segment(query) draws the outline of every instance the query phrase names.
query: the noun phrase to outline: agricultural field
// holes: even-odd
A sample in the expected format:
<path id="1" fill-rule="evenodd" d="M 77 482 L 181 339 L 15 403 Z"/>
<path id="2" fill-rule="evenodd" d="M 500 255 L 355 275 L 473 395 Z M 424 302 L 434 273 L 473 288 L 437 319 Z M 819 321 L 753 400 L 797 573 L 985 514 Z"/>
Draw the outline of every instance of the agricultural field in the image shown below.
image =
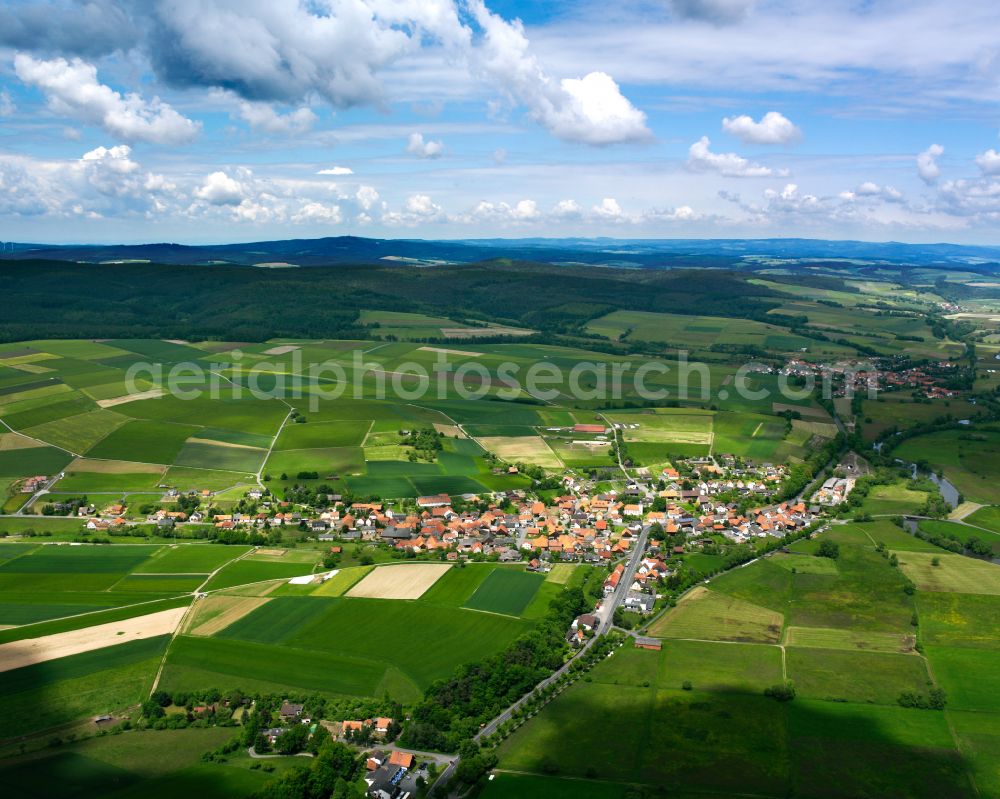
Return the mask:
<path id="1" fill-rule="evenodd" d="M 132 731 L 125 735 L 97 737 L 66 744 L 57 750 L 43 750 L 0 767 L 0 778 L 15 795 L 29 799 L 54 799 L 68 795 L 75 799 L 133 799 L 137 796 L 162 798 L 184 795 L 194 790 L 205 799 L 227 799 L 232 796 L 247 795 L 261 788 L 272 776 L 263 771 L 250 769 L 251 759 L 245 753 L 233 755 L 224 763 L 203 763 L 201 755 L 227 742 L 233 736 L 233 730 L 222 727 L 197 729 L 148 731 Z M 50 779 L 38 780 L 40 772 L 49 775 Z"/>
<path id="2" fill-rule="evenodd" d="M 773 555 L 719 576 L 693 590 L 643 632 L 662 639 L 662 652 L 635 649 L 630 640 L 508 737 L 499 747 L 501 778 L 512 786 L 522 779 L 553 785 L 555 792 L 582 774 L 609 797 L 630 786 L 672 785 L 678 795 L 787 795 L 818 797 L 877 795 L 973 797 L 972 777 L 981 788 L 1000 784 L 991 756 L 998 721 L 1000 598 L 983 587 L 982 565 L 1000 573 L 996 566 L 949 553 L 913 538 L 887 522 L 833 526 L 826 534 L 838 543 L 841 555 L 829 565 L 813 554 L 819 541 L 799 541 L 788 555 Z M 951 557 L 952 593 L 925 591 L 919 582 L 914 596 L 905 594 L 901 575 L 874 547 L 883 539 L 894 545 L 891 531 L 934 551 L 895 551 L 905 573 L 912 562 Z M 905 708 L 897 701 L 903 692 L 926 696 L 933 687 L 944 688 L 948 700 L 945 711 Z M 795 699 L 784 704 L 764 697 L 763 690 L 787 680 L 795 686 Z M 513 788 L 501 785 L 486 794 L 501 796 Z"/>
<path id="3" fill-rule="evenodd" d="M 902 480 L 895 483 L 874 486 L 864 500 L 859 512 L 875 516 L 882 515 L 904 515 L 917 513 L 921 507 L 927 502 L 928 492 L 913 489 L 908 487 L 909 481 Z"/>
<path id="4" fill-rule="evenodd" d="M 413 701 L 433 681 L 450 675 L 459 664 L 478 660 L 503 648 L 533 625 L 533 601 L 540 597 L 545 577 L 497 564 L 469 564 L 461 567 L 438 564 L 397 564 L 374 567 L 351 567 L 337 571 L 331 579 L 303 586 L 283 586 L 277 582 L 261 583 L 257 596 L 222 584 L 196 606 L 196 614 L 171 649 L 163 677 L 164 684 L 179 690 L 192 688 L 197 684 L 249 690 L 282 690 L 317 691 L 335 696 L 379 697 L 386 691 L 403 701 Z M 270 565 L 243 558 L 219 573 L 220 578 L 235 568 L 241 577 L 246 566 Z M 545 593 L 547 601 L 561 589 L 554 581 Z"/>
<path id="5" fill-rule="evenodd" d="M 968 428 L 940 431 L 908 439 L 893 450 L 893 456 L 909 461 L 929 463 L 935 470 L 941 470 L 961 493 L 965 499 L 986 504 L 1000 503 L 1000 432 L 978 428 L 974 425 Z"/>
<path id="6" fill-rule="evenodd" d="M 781 613 L 698 586 L 683 597 L 676 608 L 661 617 L 649 627 L 649 634 L 657 637 L 670 638 L 776 643 L 780 640 L 783 621 Z"/>

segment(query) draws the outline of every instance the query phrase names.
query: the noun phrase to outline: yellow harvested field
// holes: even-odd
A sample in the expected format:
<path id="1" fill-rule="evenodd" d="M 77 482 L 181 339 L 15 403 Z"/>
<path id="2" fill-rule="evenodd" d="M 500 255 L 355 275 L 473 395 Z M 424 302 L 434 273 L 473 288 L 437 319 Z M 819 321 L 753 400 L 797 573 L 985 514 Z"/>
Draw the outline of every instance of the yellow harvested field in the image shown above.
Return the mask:
<path id="1" fill-rule="evenodd" d="M 0 645 L 0 672 L 7 671 L 43 662 L 128 642 L 173 633 L 187 611 L 186 606 L 160 612 L 63 633 L 8 643 Z"/>
<path id="2" fill-rule="evenodd" d="M 36 440 L 16 433 L 4 433 L 0 435 L 0 451 L 35 448 L 46 446 L 41 442 Z"/>
<path id="3" fill-rule="evenodd" d="M 697 444 L 711 444 L 714 438 L 712 430 L 677 430 L 649 427 L 645 427 L 637 430 L 630 430 L 623 435 L 626 442 L 676 443 Z"/>
<path id="4" fill-rule="evenodd" d="M 547 468 L 557 469 L 562 467 L 562 463 L 541 436 L 498 437 L 485 437 L 477 439 L 480 444 L 504 460 L 514 462 L 522 462 Z"/>
<path id="5" fill-rule="evenodd" d="M 192 616 L 186 626 L 185 632 L 200 636 L 210 636 L 216 634 L 269 601 L 270 597 L 247 597 L 213 594 L 197 602 Z"/>
<path id="6" fill-rule="evenodd" d="M 300 345 L 280 345 L 271 348 L 264 351 L 263 355 L 274 355 L 274 356 L 287 354 L 295 351 L 301 349 Z"/>
<path id="7" fill-rule="evenodd" d="M 522 336 L 530 335 L 535 331 L 531 330 L 501 327 L 491 327 L 487 328 L 473 327 L 471 328 L 441 328 L 442 335 L 447 338 L 476 338 L 485 335 Z"/>
<path id="8" fill-rule="evenodd" d="M 242 444 L 221 441 L 213 439 L 207 439 L 195 437 L 187 438 L 186 443 L 199 444 L 203 444 L 220 447 L 257 451 L 261 451 L 260 448 Z"/>
<path id="9" fill-rule="evenodd" d="M 423 346 L 418 348 L 418 350 L 445 354 L 450 354 L 473 357 L 481 357 L 484 353 L 479 352 L 451 349 L 429 346 Z"/>
<path id="10" fill-rule="evenodd" d="M 8 364 L 13 368 L 31 374 L 42 374 L 54 371 L 52 368 L 46 367 L 33 363 L 19 363 L 17 364 Z"/>
<path id="11" fill-rule="evenodd" d="M 162 389 L 151 389 L 149 390 L 130 394 L 112 398 L 97 400 L 97 404 L 102 408 L 108 408 L 136 401 L 162 397 L 166 392 Z"/>
<path id="12" fill-rule="evenodd" d="M 165 466 L 160 465 L 127 461 L 78 458 L 66 468 L 66 472 L 83 472 L 109 474 L 164 474 Z"/>
<path id="13" fill-rule="evenodd" d="M 345 594 L 350 597 L 378 598 L 383 599 L 416 599 L 423 595 L 446 572 L 451 568 L 451 564 L 399 564 L 375 568 Z"/>

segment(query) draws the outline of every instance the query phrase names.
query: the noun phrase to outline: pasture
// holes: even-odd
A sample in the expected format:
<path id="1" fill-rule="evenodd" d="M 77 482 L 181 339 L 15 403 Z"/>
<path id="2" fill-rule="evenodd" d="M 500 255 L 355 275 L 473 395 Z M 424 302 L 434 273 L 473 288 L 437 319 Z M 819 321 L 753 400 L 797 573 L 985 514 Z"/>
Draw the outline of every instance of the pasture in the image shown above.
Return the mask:
<path id="1" fill-rule="evenodd" d="M 783 621 L 781 613 L 699 586 L 683 597 L 676 607 L 667 611 L 650 626 L 648 633 L 654 637 L 771 643 L 780 641 Z"/>
<path id="2" fill-rule="evenodd" d="M 943 552 L 939 555 L 926 552 L 897 552 L 901 570 L 912 580 L 919 590 L 935 592 L 955 592 L 969 594 L 984 594 L 1000 596 L 1000 568 L 993 564 L 960 555 Z"/>
<path id="3" fill-rule="evenodd" d="M 940 431 L 919 436 L 906 440 L 893 450 L 893 456 L 909 461 L 927 463 L 937 470 L 941 470 L 963 495 L 966 500 L 983 503 L 1000 503 L 1000 432 L 973 427 Z"/>

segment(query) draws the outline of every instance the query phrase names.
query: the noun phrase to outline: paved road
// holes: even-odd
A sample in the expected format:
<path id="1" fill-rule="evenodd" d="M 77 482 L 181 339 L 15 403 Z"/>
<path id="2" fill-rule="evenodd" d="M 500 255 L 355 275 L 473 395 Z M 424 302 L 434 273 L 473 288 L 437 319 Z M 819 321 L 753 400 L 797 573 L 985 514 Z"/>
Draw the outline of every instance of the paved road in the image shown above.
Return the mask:
<path id="1" fill-rule="evenodd" d="M 538 690 L 546 688 L 568 672 L 572 665 L 579 656 L 589 650 L 599 638 L 610 630 L 613 624 L 614 611 L 624 600 L 645 551 L 650 526 L 646 526 L 642 530 L 632 550 L 621 579 L 615 592 L 603 601 L 601 610 L 597 612 L 600 621 L 595 636 L 587 640 L 574 656 L 559 669 L 541 682 L 531 691 L 483 726 L 474 738 L 477 743 L 495 733 L 500 726 L 512 718 L 513 714 Z M 456 756 L 435 782 L 432 793 L 440 786 L 446 785 L 451 778 L 461 758 Z"/>
<path id="2" fill-rule="evenodd" d="M 600 620 L 597 631 L 599 635 L 607 634 L 613 624 L 614 611 L 623 603 L 635 576 L 636 572 L 645 552 L 650 526 L 644 526 L 634 546 L 621 578 L 615 591 L 610 597 L 605 598 L 600 610 L 596 614 Z"/>

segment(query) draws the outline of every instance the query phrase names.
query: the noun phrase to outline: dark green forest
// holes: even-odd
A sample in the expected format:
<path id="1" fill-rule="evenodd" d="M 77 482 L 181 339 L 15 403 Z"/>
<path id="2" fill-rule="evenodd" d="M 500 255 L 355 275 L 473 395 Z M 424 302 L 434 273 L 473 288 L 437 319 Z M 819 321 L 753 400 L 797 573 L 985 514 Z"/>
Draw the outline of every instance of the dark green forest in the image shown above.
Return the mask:
<path id="1" fill-rule="evenodd" d="M 345 338 L 369 336 L 376 332 L 358 322 L 360 309 L 405 311 L 524 325 L 549 333 L 575 332 L 588 320 L 617 309 L 759 318 L 780 302 L 777 291 L 748 282 L 746 274 L 724 270 L 620 270 L 497 260 L 474 264 L 422 267 L 390 265 L 350 265 L 301 269 L 258 269 L 253 267 L 140 264 L 80 264 L 61 261 L 0 261 L 0 276 L 4 305 L 0 321 L 0 342 L 47 338 L 182 338 L 198 340 L 261 341 L 276 337 Z"/>

